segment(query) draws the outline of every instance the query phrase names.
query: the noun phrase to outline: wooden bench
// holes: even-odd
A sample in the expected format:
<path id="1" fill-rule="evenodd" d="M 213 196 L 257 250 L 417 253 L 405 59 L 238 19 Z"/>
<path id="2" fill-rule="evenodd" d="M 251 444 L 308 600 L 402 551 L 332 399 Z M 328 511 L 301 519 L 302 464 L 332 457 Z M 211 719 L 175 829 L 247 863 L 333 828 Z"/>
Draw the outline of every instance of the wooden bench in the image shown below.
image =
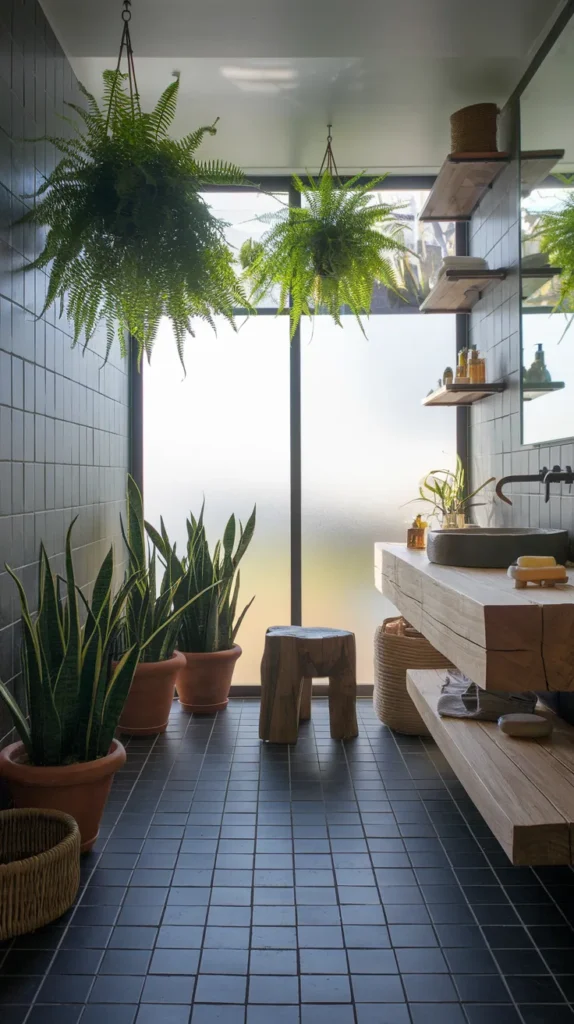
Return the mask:
<path id="1" fill-rule="evenodd" d="M 444 670 L 412 670 L 407 673 L 407 690 L 433 738 L 513 864 L 522 865 L 561 865 L 574 863 L 574 729 L 549 711 L 542 712 L 552 717 L 554 728 L 552 736 L 541 740 L 521 740 L 504 735 L 495 723 L 439 717 L 437 703 L 446 674 Z"/>

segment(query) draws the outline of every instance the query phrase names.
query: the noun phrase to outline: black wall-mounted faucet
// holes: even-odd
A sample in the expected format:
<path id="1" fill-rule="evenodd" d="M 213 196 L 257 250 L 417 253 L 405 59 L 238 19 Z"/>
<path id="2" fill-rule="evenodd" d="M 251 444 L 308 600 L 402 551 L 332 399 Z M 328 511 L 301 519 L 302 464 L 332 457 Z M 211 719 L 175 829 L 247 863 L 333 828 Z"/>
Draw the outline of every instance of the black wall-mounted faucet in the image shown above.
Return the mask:
<path id="1" fill-rule="evenodd" d="M 512 501 L 503 493 L 503 487 L 510 483 L 519 482 L 536 482 L 543 483 L 545 488 L 545 502 L 548 503 L 550 499 L 550 485 L 553 483 L 567 483 L 571 488 L 574 483 L 574 471 L 571 466 L 566 466 L 564 471 L 559 465 L 555 465 L 550 471 L 547 467 L 543 467 L 538 474 L 528 475 L 511 475 L 500 479 L 497 484 L 495 490 L 497 496 L 505 503 L 512 505 Z"/>
<path id="2" fill-rule="evenodd" d="M 544 478 L 545 490 L 545 502 L 548 503 L 550 499 L 550 487 L 551 483 L 567 483 L 571 488 L 574 481 L 574 473 L 571 466 L 567 466 L 564 472 L 560 466 L 554 466 L 552 470 L 547 472 Z"/>
<path id="3" fill-rule="evenodd" d="M 498 497 L 505 503 L 512 505 L 512 501 L 508 497 L 503 494 L 502 488 L 508 484 L 515 482 L 536 482 L 543 483 L 548 475 L 549 471 L 547 467 L 543 467 L 538 474 L 532 475 L 512 475 L 501 478 L 496 485 L 495 492 Z M 553 467 L 553 472 L 560 471 L 560 467 Z"/>

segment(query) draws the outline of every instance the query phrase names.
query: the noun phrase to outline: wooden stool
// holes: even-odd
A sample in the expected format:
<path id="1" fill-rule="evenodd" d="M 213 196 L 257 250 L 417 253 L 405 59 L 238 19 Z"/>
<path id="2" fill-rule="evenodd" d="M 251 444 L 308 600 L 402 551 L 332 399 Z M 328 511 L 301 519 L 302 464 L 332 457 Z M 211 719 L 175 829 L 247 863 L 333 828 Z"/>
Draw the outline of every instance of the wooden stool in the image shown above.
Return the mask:
<path id="1" fill-rule="evenodd" d="M 259 734 L 261 739 L 276 743 L 293 744 L 297 742 L 299 721 L 311 718 L 311 690 L 313 677 L 329 677 L 329 708 L 331 736 L 336 739 L 348 739 L 358 735 L 356 711 L 355 637 L 352 632 L 325 628 L 307 628 L 296 626 L 280 626 L 267 629 L 261 671 L 262 690 Z"/>

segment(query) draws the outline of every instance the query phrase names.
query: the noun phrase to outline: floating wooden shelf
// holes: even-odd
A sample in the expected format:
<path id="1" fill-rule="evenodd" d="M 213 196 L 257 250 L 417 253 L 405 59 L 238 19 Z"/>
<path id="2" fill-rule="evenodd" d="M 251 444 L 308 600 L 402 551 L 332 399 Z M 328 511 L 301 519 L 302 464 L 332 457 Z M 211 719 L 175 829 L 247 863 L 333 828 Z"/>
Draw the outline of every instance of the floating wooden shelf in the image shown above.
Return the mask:
<path id="1" fill-rule="evenodd" d="M 428 395 L 421 403 L 426 406 L 467 406 L 486 398 L 493 394 L 498 394 L 505 390 L 505 385 L 502 381 L 495 383 L 473 384 L 447 384 Z"/>
<path id="2" fill-rule="evenodd" d="M 467 270 L 447 269 L 421 305 L 420 311 L 426 313 L 469 313 L 484 291 L 492 281 L 504 280 L 507 273 L 505 269 L 490 270 L 486 269 L 476 270 Z"/>
<path id="3" fill-rule="evenodd" d="M 419 218 L 422 221 L 468 221 L 484 194 L 510 160 L 510 154 L 506 152 L 496 153 L 451 153 L 446 159 L 439 172 Z"/>
<path id="4" fill-rule="evenodd" d="M 556 164 L 564 157 L 564 149 L 551 150 L 521 151 L 521 190 L 523 195 L 527 195 L 543 184 L 545 180 L 551 173 Z"/>
<path id="5" fill-rule="evenodd" d="M 529 279 L 532 278 L 536 278 L 546 280 L 562 273 L 562 268 L 549 266 L 545 266 L 528 268 L 521 270 L 521 277 Z"/>
<path id="6" fill-rule="evenodd" d="M 562 272 L 561 268 L 548 266 L 521 268 L 522 296 L 522 301 L 525 302 L 535 295 L 543 284 L 558 275 Z M 554 303 L 549 308 L 550 311 L 553 307 Z"/>
<path id="7" fill-rule="evenodd" d="M 565 382 L 549 382 L 547 383 L 523 383 L 522 397 L 523 401 L 531 401 L 544 396 L 561 390 L 565 388 Z"/>

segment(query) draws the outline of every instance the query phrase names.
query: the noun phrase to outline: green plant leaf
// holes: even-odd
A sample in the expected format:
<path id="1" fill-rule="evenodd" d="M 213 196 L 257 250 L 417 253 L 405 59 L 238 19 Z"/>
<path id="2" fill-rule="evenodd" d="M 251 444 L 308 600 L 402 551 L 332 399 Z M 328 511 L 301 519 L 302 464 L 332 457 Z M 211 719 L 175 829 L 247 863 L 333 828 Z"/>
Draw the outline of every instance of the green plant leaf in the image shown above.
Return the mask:
<path id="1" fill-rule="evenodd" d="M 16 701 L 4 683 L 0 680 L 0 696 L 7 708 L 12 718 L 13 724 L 22 743 L 23 743 L 31 763 L 34 763 L 34 749 L 30 732 L 26 718 Z"/>
<path id="2" fill-rule="evenodd" d="M 236 272 L 234 255 L 225 238 L 225 225 L 214 215 L 201 192 L 206 184 L 246 184 L 243 172 L 233 164 L 218 160 L 200 161 L 196 152 L 206 134 L 215 134 L 215 123 L 189 133 L 179 141 L 169 136 L 176 109 L 180 80 L 168 84 L 151 113 L 140 110 L 139 97 L 129 95 L 127 76 L 119 71 L 104 71 L 103 105 L 82 88 L 87 106 L 68 104 L 72 134 L 51 140 L 62 159 L 37 189 L 34 203 L 20 221 L 47 229 L 43 249 L 36 259 L 21 266 L 22 270 L 46 269 L 49 278 L 44 311 L 57 301 L 64 307 L 73 329 L 73 343 L 87 345 L 103 319 L 106 330 L 106 359 L 115 337 L 124 355 L 128 333 L 137 341 L 139 358 L 150 357 L 159 324 L 164 316 L 170 319 L 182 364 L 185 342 L 196 320 L 213 326 L 218 315 L 234 326 L 235 308 L 252 308 Z"/>

